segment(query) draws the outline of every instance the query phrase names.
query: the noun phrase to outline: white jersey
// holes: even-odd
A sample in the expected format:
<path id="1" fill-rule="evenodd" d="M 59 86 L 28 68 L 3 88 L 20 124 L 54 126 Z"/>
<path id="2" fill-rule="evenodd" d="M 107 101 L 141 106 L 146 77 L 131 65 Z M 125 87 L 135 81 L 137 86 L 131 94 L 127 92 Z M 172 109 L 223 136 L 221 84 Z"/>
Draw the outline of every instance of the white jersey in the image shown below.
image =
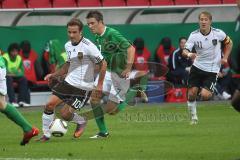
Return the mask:
<path id="1" fill-rule="evenodd" d="M 72 86 L 85 90 L 92 90 L 94 86 L 94 71 L 95 65 L 103 60 L 103 57 L 100 52 L 94 44 L 89 40 L 83 37 L 79 44 L 75 45 L 73 45 L 70 41 L 65 44 L 65 48 L 67 55 L 67 60 L 70 64 L 67 75 L 65 79 L 65 81 L 72 85 Z"/>
<path id="2" fill-rule="evenodd" d="M 220 71 L 221 63 L 221 58 L 222 54 L 221 47 L 221 42 L 226 38 L 226 34 L 221 30 L 219 29 L 211 28 L 211 32 L 207 35 L 203 35 L 200 31 L 201 30 L 197 30 L 191 33 L 185 45 L 185 49 L 188 49 L 190 52 L 194 47 L 197 53 L 197 57 L 194 61 L 193 65 L 198 68 L 204 71 L 209 72 L 217 73 Z"/>

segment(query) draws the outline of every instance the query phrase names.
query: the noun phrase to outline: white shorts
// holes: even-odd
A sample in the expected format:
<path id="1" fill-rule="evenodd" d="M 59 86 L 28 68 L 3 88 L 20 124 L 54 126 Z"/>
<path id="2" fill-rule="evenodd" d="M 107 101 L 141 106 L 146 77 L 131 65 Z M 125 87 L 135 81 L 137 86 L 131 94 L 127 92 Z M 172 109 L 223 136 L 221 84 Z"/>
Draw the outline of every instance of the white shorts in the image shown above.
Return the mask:
<path id="1" fill-rule="evenodd" d="M 7 94 L 6 78 L 6 68 L 0 68 L 0 94 L 4 96 Z"/>
<path id="2" fill-rule="evenodd" d="M 103 87 L 103 93 L 109 95 L 108 99 L 116 103 L 119 103 L 125 101 L 125 94 L 126 94 L 128 90 L 130 85 L 130 81 L 129 79 L 121 78 L 115 73 L 107 71 L 106 70 L 105 80 L 104 78 Z M 97 85 L 99 76 L 98 75 L 95 81 L 95 86 Z"/>

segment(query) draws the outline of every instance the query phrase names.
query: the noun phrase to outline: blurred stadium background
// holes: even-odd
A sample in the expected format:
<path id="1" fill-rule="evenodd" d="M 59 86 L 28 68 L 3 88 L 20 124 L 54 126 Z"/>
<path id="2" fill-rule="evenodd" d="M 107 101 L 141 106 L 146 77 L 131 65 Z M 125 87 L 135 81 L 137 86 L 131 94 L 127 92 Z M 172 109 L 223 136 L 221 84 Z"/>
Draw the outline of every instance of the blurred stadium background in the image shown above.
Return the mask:
<path id="1" fill-rule="evenodd" d="M 11 42 L 20 42 L 23 40 L 30 40 L 33 49 L 37 52 L 39 61 L 42 61 L 42 54 L 46 44 L 49 40 L 56 39 L 60 40 L 62 47 L 67 40 L 65 25 L 71 18 L 75 17 L 80 18 L 86 25 L 86 14 L 91 9 L 100 9 L 104 16 L 104 20 L 106 24 L 117 29 L 130 40 L 133 41 L 137 37 L 143 37 L 146 47 L 150 50 L 152 62 L 158 46 L 164 37 L 168 37 L 172 40 L 172 44 L 176 49 L 178 46 L 178 38 L 182 36 L 188 37 L 190 32 L 198 28 L 198 14 L 202 11 L 209 11 L 213 16 L 214 27 L 222 29 L 233 39 L 234 45 L 232 55 L 234 58 L 238 50 L 239 34 L 239 9 L 236 4 L 236 0 L 140 0 L 138 1 L 132 0 L 49 0 L 0 0 L 1 9 L 0 14 L 0 31 L 1 39 L 0 48 L 4 53 Z M 31 93 L 36 96 L 31 98 L 31 105 L 39 105 L 42 101 L 41 96 L 45 99 L 44 94 L 36 93 Z M 93 39 L 93 36 L 85 26 L 84 35 L 88 38 Z M 40 102 L 37 102 L 38 98 Z"/>

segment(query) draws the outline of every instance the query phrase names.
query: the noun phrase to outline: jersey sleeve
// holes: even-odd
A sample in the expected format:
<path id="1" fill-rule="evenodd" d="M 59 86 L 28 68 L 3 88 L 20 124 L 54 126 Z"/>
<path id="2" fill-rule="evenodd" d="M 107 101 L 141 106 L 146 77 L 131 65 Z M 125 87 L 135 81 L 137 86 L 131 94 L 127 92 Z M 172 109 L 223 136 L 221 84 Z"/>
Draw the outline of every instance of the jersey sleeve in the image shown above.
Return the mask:
<path id="1" fill-rule="evenodd" d="M 101 53 L 97 47 L 95 47 L 97 46 L 91 43 L 88 48 L 88 51 L 87 51 L 91 58 L 94 63 L 98 64 L 99 63 L 104 59 Z"/>
<path id="2" fill-rule="evenodd" d="M 59 67 L 59 68 L 64 64 L 66 64 L 64 63 L 68 60 L 67 59 L 66 60 L 67 56 L 66 52 L 65 52 L 61 53 L 61 54 L 58 58 L 57 63 L 57 67 Z"/>
<path id="3" fill-rule="evenodd" d="M 220 41 L 224 41 L 227 37 L 227 36 L 224 31 L 220 30 L 219 29 L 219 33 L 218 31 L 217 33 L 219 40 Z"/>
<path id="4" fill-rule="evenodd" d="M 194 46 L 194 39 L 192 34 L 190 34 L 190 35 L 186 43 L 185 42 L 185 47 L 184 48 L 191 52 Z"/>

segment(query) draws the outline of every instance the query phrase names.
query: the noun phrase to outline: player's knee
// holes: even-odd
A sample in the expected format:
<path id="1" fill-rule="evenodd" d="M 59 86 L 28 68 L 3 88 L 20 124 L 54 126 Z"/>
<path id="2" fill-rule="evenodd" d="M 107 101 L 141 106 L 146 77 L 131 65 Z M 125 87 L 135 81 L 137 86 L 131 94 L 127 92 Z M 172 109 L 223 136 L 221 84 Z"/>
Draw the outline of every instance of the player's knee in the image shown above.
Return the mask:
<path id="1" fill-rule="evenodd" d="M 196 97 L 196 96 L 194 92 L 189 91 L 188 94 L 188 101 L 195 101 Z"/>
<path id="2" fill-rule="evenodd" d="M 212 96 L 212 93 L 210 92 L 201 92 L 201 100 L 205 101 L 209 100 Z"/>
<path id="3" fill-rule="evenodd" d="M 45 111 L 54 111 L 56 104 L 53 102 L 48 102 L 45 106 Z"/>
<path id="4" fill-rule="evenodd" d="M 196 98 L 192 95 L 188 95 L 188 101 L 195 101 Z"/>
<path id="5" fill-rule="evenodd" d="M 118 111 L 117 106 L 113 106 L 115 107 L 108 107 L 106 111 L 109 115 L 114 115 L 118 113 Z"/>
<path id="6" fill-rule="evenodd" d="M 90 101 L 91 106 L 94 108 L 98 107 L 100 104 L 100 102 L 98 101 L 96 101 L 92 99 Z"/>
<path id="7" fill-rule="evenodd" d="M 198 88 L 192 87 L 193 88 L 188 88 L 187 95 L 188 101 L 195 101 L 197 96 L 198 90 Z"/>
<path id="8" fill-rule="evenodd" d="M 66 110 L 60 110 L 60 113 L 63 120 L 68 121 L 72 118 L 72 113 L 71 113 Z"/>
<path id="9" fill-rule="evenodd" d="M 118 109 L 115 110 L 111 112 L 108 112 L 110 116 L 111 115 L 115 115 L 119 112 Z"/>
<path id="10" fill-rule="evenodd" d="M 115 102 L 110 100 L 110 102 L 109 100 L 105 108 L 105 112 L 109 114 L 113 113 L 113 111 L 114 113 L 117 108 L 117 105 L 119 105 Z"/>
<path id="11" fill-rule="evenodd" d="M 202 97 L 201 95 L 201 100 L 206 101 L 207 101 L 212 97 L 207 95 L 205 96 L 204 94 Z"/>
<path id="12" fill-rule="evenodd" d="M 7 105 L 4 97 L 0 97 L 0 110 L 4 110 L 6 108 L 6 104 Z"/>
<path id="13" fill-rule="evenodd" d="M 112 108 L 108 108 L 104 111 L 107 111 L 105 112 L 109 114 L 114 111 L 113 110 Z"/>
<path id="14" fill-rule="evenodd" d="M 6 109 L 5 108 L 5 104 L 6 106 L 5 102 L 0 101 L 0 110 Z"/>

